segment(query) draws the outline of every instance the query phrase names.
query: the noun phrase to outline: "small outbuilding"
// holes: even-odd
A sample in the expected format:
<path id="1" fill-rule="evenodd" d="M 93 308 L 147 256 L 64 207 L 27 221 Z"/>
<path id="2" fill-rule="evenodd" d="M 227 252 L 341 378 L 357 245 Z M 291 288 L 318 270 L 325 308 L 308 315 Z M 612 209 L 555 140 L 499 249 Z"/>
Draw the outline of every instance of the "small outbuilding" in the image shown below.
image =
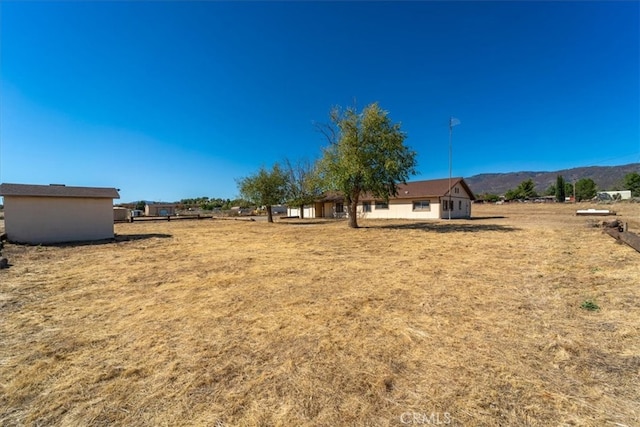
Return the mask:
<path id="1" fill-rule="evenodd" d="M 153 203 L 151 204 L 146 204 L 144 212 L 145 216 L 174 216 L 176 213 L 176 204 L 158 203 Z"/>
<path id="2" fill-rule="evenodd" d="M 113 207 L 113 216 L 114 222 L 120 222 L 129 221 L 131 216 L 131 212 L 128 208 L 122 207 Z"/>
<path id="3" fill-rule="evenodd" d="M 4 199 L 5 231 L 10 242 L 37 244 L 101 240 L 114 238 L 114 224 L 113 199 L 120 199 L 118 190 L 114 188 L 65 186 L 60 184 L 42 185 L 33 185 L 2 183 L 0 187 L 0 194 Z"/>

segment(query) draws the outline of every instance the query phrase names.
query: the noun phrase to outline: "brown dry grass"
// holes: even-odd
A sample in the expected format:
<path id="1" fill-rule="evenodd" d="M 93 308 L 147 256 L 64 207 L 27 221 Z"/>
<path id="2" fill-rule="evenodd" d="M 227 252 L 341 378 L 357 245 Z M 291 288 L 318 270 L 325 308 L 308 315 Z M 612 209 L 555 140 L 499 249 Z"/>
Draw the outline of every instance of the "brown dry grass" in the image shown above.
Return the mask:
<path id="1" fill-rule="evenodd" d="M 293 221 L 276 223 L 207 220 L 117 224 L 118 243 L 35 248 L 9 244 L 5 251 L 13 267 L 0 273 L 0 425 L 79 425 L 338 426 L 389 426 L 434 423 L 471 426 L 640 425 L 640 254 L 588 225 L 589 219 L 575 216 L 573 205 L 474 206 L 475 221 L 362 221 L 363 228 L 351 231 L 344 222 Z M 615 208 L 636 232 L 640 227 L 640 205 L 619 205 Z M 579 307 L 589 298 L 602 308 L 592 313 Z"/>

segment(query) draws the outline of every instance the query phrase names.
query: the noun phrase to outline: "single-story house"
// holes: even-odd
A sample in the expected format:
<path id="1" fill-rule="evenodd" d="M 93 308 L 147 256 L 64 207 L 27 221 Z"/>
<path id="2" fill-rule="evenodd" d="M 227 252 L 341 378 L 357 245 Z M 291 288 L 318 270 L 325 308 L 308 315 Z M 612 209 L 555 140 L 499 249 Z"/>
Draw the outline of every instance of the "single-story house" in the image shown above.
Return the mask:
<path id="1" fill-rule="evenodd" d="M 156 203 L 150 204 L 145 204 L 145 216 L 172 216 L 176 214 L 176 204 Z"/>
<path id="2" fill-rule="evenodd" d="M 398 194 L 394 197 L 390 197 L 388 202 L 378 199 L 366 194 L 361 195 L 357 208 L 357 213 L 360 218 L 413 219 L 471 218 L 471 204 L 476 198 L 462 177 L 441 179 L 409 182 L 398 186 Z M 328 193 L 313 204 L 304 207 L 303 216 L 307 218 L 336 218 L 345 217 L 347 210 L 344 204 L 344 197 L 337 193 Z M 300 208 L 289 208 L 287 216 L 300 216 Z"/>
<path id="3" fill-rule="evenodd" d="M 113 199 L 119 199 L 118 189 L 112 188 L 82 187 L 65 186 L 60 184 L 44 185 L 35 185 L 2 183 L 0 187 L 0 194 L 4 199 L 5 230 L 8 240 L 13 242 L 37 244 L 110 239 L 114 238 L 114 224 Z"/>

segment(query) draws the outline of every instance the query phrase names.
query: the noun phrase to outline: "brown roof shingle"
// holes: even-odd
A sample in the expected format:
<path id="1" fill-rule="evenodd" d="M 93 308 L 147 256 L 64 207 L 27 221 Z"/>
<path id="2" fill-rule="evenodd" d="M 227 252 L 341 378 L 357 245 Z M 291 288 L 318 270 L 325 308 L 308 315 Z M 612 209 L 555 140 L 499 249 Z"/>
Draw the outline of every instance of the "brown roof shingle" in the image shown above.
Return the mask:
<path id="1" fill-rule="evenodd" d="M 449 179 L 447 178 L 441 179 L 410 182 L 406 184 L 400 184 L 398 187 L 398 193 L 396 197 L 391 197 L 397 199 L 423 197 L 436 197 L 447 196 L 449 193 Z M 470 196 L 471 200 L 475 200 L 475 196 L 462 177 L 451 177 L 451 189 L 457 185 L 460 184 Z"/>
<path id="2" fill-rule="evenodd" d="M 391 196 L 390 199 L 405 199 L 428 198 L 447 196 L 449 193 L 449 178 L 428 180 L 410 182 L 398 185 L 398 191 L 396 196 Z M 471 200 L 475 200 L 475 196 L 463 178 L 459 177 L 451 177 L 451 188 L 455 187 L 459 183 L 469 195 Z M 362 200 L 375 199 L 371 194 L 364 194 L 361 198 Z"/>
<path id="3" fill-rule="evenodd" d="M 22 184 L 4 183 L 0 185 L 0 196 L 19 196 L 42 197 L 62 197 L 85 198 L 104 198 L 119 199 L 120 197 L 117 188 L 91 187 L 79 187 L 60 185 L 36 185 Z"/>

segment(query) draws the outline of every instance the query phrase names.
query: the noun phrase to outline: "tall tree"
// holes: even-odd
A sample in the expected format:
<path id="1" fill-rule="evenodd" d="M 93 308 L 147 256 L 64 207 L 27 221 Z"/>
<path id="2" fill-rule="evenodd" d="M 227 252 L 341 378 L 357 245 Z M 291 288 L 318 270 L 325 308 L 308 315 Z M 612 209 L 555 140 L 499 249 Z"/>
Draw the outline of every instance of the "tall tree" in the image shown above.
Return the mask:
<path id="1" fill-rule="evenodd" d="M 575 183 L 575 193 L 576 201 L 590 200 L 596 196 L 597 192 L 596 184 L 592 179 L 588 178 L 582 178 Z"/>
<path id="2" fill-rule="evenodd" d="M 557 202 L 561 202 L 561 203 L 565 202 L 566 197 L 565 190 L 565 181 L 562 175 L 557 175 L 557 178 L 555 188 L 555 197 Z"/>
<path id="3" fill-rule="evenodd" d="M 268 222 L 273 223 L 272 206 L 283 203 L 285 199 L 287 186 L 287 179 L 286 175 L 280 166 L 276 162 L 270 171 L 263 166 L 256 174 L 238 180 L 238 187 L 242 197 L 259 206 L 265 206 L 267 211 L 268 218 Z"/>
<path id="4" fill-rule="evenodd" d="M 287 177 L 287 187 L 286 202 L 291 206 L 299 208 L 300 218 L 304 218 L 304 206 L 313 203 L 322 193 L 322 186 L 317 171 L 317 165 L 307 160 L 300 160 L 293 164 L 287 159 L 285 159 L 284 171 Z"/>
<path id="5" fill-rule="evenodd" d="M 319 164 L 320 170 L 325 183 L 329 189 L 341 192 L 345 199 L 350 227 L 357 228 L 357 205 L 361 194 L 369 193 L 375 197 L 387 200 L 391 196 L 397 194 L 397 184 L 406 182 L 408 176 L 415 173 L 416 153 L 405 145 L 406 134 L 401 130 L 400 124 L 392 122 L 387 112 L 381 109 L 376 102 L 367 106 L 359 113 L 353 106 L 346 109 L 334 108 L 330 114 L 331 123 L 319 128 L 329 140 L 329 146 L 323 150 L 323 156 Z"/>
<path id="6" fill-rule="evenodd" d="M 574 184 L 570 183 L 572 182 L 566 182 L 565 180 L 565 195 L 570 195 L 568 196 L 573 197 L 575 196 L 574 191 Z"/>
<path id="7" fill-rule="evenodd" d="M 537 197 L 537 194 L 535 190 L 535 185 L 532 179 L 528 179 L 520 183 L 516 189 L 512 189 L 508 190 L 505 194 L 505 198 L 508 200 L 521 199 L 525 199 L 535 197 Z"/>
<path id="8" fill-rule="evenodd" d="M 631 192 L 632 197 L 640 197 L 640 174 L 636 172 L 632 172 L 625 175 L 623 182 L 624 189 L 632 191 Z"/>

